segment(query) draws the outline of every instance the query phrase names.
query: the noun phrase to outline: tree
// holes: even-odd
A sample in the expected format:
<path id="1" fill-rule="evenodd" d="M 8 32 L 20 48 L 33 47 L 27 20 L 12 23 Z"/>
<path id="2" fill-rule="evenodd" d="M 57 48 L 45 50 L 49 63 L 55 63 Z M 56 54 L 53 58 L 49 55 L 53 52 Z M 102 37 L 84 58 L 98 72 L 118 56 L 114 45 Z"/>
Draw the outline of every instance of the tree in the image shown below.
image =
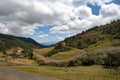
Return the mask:
<path id="1" fill-rule="evenodd" d="M 5 43 L 1 41 L 0 42 L 0 51 L 2 52 L 6 50 Z"/>
<path id="2" fill-rule="evenodd" d="M 77 48 L 82 49 L 87 47 L 87 44 L 83 41 L 79 41 L 77 45 Z"/>
<path id="3" fill-rule="evenodd" d="M 22 52 L 25 58 L 26 57 L 30 59 L 33 59 L 33 50 L 31 49 L 24 49 Z"/>
<path id="4" fill-rule="evenodd" d="M 88 55 L 85 55 L 81 57 L 81 59 L 82 65 L 87 66 L 95 64 L 94 59 L 92 56 Z"/>
<path id="5" fill-rule="evenodd" d="M 18 50 L 18 48 L 14 48 L 13 53 L 13 57 L 15 58 L 19 57 L 17 56 Z"/>
<path id="6" fill-rule="evenodd" d="M 116 51 L 116 53 L 114 53 L 108 54 L 108 55 L 105 60 L 105 65 L 109 65 L 108 66 L 110 65 L 113 66 L 117 66 L 115 67 L 120 66 L 120 53 Z"/>
<path id="7" fill-rule="evenodd" d="M 3 54 L 6 55 L 7 55 L 6 51 L 3 51 Z"/>
<path id="8" fill-rule="evenodd" d="M 28 57 L 29 59 L 33 59 L 33 50 L 31 49 L 29 49 L 28 53 Z"/>

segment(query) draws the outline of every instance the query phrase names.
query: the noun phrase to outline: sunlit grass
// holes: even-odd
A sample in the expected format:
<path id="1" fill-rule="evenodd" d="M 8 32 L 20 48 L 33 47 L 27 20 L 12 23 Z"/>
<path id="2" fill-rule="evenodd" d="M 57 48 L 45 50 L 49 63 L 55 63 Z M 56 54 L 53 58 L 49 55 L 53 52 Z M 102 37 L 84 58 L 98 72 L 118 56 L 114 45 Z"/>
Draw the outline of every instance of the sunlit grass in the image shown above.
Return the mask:
<path id="1" fill-rule="evenodd" d="M 119 80 L 120 78 L 120 76 L 110 75 L 109 73 L 109 69 L 106 69 L 101 66 L 96 66 L 96 65 L 94 66 L 86 66 L 70 67 L 60 67 L 44 66 L 18 66 L 8 67 L 10 68 L 21 71 L 23 71 L 35 74 L 42 75 L 54 78 L 56 80 Z"/>
<path id="2" fill-rule="evenodd" d="M 105 48 L 110 46 L 114 43 L 119 42 L 118 40 L 109 40 L 107 39 L 103 41 L 99 41 L 95 44 L 89 46 L 89 47 L 84 49 L 84 50 L 91 51 L 102 48 Z"/>
<path id="3" fill-rule="evenodd" d="M 76 48 L 72 49 L 69 51 L 59 52 L 54 55 L 53 54 L 50 58 L 58 60 L 70 58 L 78 54 L 80 54 L 80 50 L 78 49 L 74 49 Z"/>
<path id="4" fill-rule="evenodd" d="M 43 55 L 47 53 L 53 49 L 55 47 L 52 47 L 48 48 L 44 48 L 40 49 L 36 49 L 33 51 L 37 54 Z"/>

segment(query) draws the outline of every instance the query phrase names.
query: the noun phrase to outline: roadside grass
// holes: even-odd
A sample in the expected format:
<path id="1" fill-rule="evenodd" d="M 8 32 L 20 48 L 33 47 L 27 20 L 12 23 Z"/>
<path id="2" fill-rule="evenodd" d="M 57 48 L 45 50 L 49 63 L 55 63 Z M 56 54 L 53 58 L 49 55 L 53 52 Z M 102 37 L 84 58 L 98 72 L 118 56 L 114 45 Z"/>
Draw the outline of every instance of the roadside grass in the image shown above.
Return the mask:
<path id="1" fill-rule="evenodd" d="M 35 74 L 47 76 L 55 79 L 56 80 L 119 80 L 120 78 L 120 76 L 114 75 L 110 75 L 109 73 L 109 69 L 103 68 L 103 66 L 93 65 L 95 66 L 85 66 L 69 67 L 61 67 L 45 66 L 15 66 L 5 67 L 8 68 L 13 69 L 15 70 L 27 72 Z"/>
<path id="2" fill-rule="evenodd" d="M 97 49 L 105 48 L 110 46 L 115 43 L 119 42 L 120 41 L 115 39 L 113 40 L 109 40 L 107 39 L 103 41 L 99 41 L 95 44 L 91 45 L 83 50 L 89 51 L 93 51 Z"/>
<path id="3" fill-rule="evenodd" d="M 34 52 L 37 54 L 43 55 L 47 53 L 53 49 L 55 47 L 49 47 L 51 48 L 46 48 L 38 49 L 34 49 Z"/>
<path id="4" fill-rule="evenodd" d="M 59 52 L 51 56 L 50 58 L 57 60 L 67 59 L 72 57 L 78 54 L 80 54 L 80 50 L 78 49 L 72 48 L 71 50 L 62 52 Z"/>

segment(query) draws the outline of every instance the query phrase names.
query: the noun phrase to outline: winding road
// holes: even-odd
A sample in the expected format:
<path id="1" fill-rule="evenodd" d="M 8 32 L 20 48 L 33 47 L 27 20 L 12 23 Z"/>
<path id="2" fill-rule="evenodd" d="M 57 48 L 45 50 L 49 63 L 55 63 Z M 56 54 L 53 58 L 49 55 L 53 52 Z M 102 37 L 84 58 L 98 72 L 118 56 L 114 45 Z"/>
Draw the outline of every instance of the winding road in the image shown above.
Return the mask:
<path id="1" fill-rule="evenodd" d="M 50 57 L 45 57 L 41 55 L 37 54 L 34 52 L 34 57 L 41 61 L 42 61 L 46 64 L 51 63 L 49 62 L 54 62 L 58 63 L 61 62 L 65 62 L 73 60 L 82 56 L 83 55 L 87 53 L 83 50 L 80 50 L 79 48 L 79 54 L 77 54 L 69 58 L 60 60 L 51 59 Z"/>
<path id="2" fill-rule="evenodd" d="M 16 71 L 3 68 L 0 68 L 0 76 L 3 76 L 4 78 L 4 80 L 53 80 L 53 79 L 41 76 L 38 76 L 33 74 L 21 72 Z"/>

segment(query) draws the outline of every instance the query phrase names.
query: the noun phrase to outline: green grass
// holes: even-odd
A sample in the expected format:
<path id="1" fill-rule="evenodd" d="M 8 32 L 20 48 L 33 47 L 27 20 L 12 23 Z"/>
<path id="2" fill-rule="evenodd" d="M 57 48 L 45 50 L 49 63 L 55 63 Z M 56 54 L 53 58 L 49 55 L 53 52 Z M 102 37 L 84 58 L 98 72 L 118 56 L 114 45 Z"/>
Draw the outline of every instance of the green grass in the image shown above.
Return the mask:
<path id="1" fill-rule="evenodd" d="M 47 53 L 53 49 L 55 47 L 49 47 L 51 48 L 46 48 L 38 49 L 34 49 L 34 52 L 37 54 L 43 55 Z"/>
<path id="2" fill-rule="evenodd" d="M 70 51 L 59 52 L 54 55 L 53 54 L 50 58 L 54 59 L 59 60 L 70 58 L 74 56 L 75 55 L 80 54 L 80 53 L 79 49 L 72 48 Z"/>
<path id="3" fill-rule="evenodd" d="M 99 41 L 95 44 L 91 45 L 87 48 L 86 48 L 83 50 L 92 51 L 98 49 L 105 48 L 110 46 L 114 43 L 119 42 L 119 40 L 115 40 L 115 39 L 110 41 L 110 40 L 107 39 L 103 41 Z"/>
<path id="4" fill-rule="evenodd" d="M 72 48 L 70 51 L 59 52 L 51 56 L 50 58 L 58 60 L 70 58 L 75 55 L 79 54 L 80 53 L 79 49 Z M 45 54 L 52 50 L 54 47 L 50 47 L 50 48 L 36 49 L 34 51 L 35 53 L 43 56 Z"/>
<path id="5" fill-rule="evenodd" d="M 120 76 L 112 75 L 109 74 L 109 70 L 102 67 L 103 66 L 99 66 L 93 65 L 95 66 L 86 66 L 70 67 L 61 67 L 45 66 L 12 66 L 8 68 L 14 69 L 20 71 L 28 72 L 31 73 L 41 75 L 47 76 L 55 79 L 56 80 L 119 80 L 120 78 Z"/>

